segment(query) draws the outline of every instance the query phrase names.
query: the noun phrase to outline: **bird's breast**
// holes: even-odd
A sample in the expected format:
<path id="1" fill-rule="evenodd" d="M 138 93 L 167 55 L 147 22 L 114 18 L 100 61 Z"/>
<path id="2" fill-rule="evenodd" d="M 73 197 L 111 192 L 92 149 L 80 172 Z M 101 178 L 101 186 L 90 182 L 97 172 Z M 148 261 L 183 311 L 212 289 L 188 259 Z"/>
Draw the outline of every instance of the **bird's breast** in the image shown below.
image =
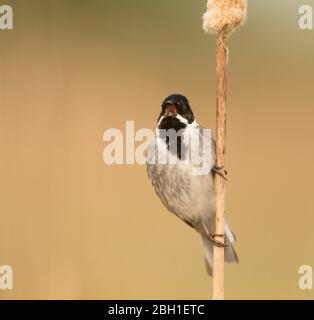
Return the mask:
<path id="1" fill-rule="evenodd" d="M 148 165 L 148 173 L 157 194 L 162 202 L 168 209 L 170 211 L 178 216 L 183 220 L 188 221 L 195 221 L 199 219 L 204 215 L 210 215 L 213 201 L 213 183 L 211 175 L 198 176 L 193 174 L 193 166 L 180 161 L 176 164 L 162 164 Z"/>

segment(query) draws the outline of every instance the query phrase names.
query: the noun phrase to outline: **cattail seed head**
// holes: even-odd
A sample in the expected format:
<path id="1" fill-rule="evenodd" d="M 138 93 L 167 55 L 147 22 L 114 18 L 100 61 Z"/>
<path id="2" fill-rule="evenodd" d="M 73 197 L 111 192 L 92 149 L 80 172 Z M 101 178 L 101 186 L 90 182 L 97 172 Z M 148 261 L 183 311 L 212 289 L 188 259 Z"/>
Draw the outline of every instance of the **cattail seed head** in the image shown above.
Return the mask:
<path id="1" fill-rule="evenodd" d="M 207 11 L 203 17 L 203 28 L 205 32 L 210 33 L 218 33 L 223 31 L 227 33 L 231 33 L 233 31 L 238 27 L 242 25 L 246 22 L 247 16 L 247 0 L 208 0 L 207 7 Z"/>

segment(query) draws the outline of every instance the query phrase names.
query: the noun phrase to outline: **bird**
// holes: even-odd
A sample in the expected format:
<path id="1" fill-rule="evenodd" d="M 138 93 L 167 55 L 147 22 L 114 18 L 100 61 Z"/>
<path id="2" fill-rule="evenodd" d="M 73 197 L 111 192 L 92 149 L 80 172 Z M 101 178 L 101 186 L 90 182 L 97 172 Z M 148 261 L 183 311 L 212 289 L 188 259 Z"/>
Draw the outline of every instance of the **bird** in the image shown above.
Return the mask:
<path id="1" fill-rule="evenodd" d="M 157 121 L 156 136 L 154 141 L 147 146 L 147 173 L 158 197 L 166 208 L 199 234 L 203 246 L 206 270 L 209 276 L 213 276 L 213 245 L 223 246 L 225 251 L 225 263 L 238 263 L 239 259 L 233 245 L 236 241 L 236 237 L 227 223 L 225 221 L 225 230 L 224 243 L 215 240 L 218 235 L 214 235 L 214 179 L 216 173 L 224 177 L 224 173 L 215 166 L 215 140 L 209 135 L 205 134 L 207 131 L 197 123 L 188 99 L 180 94 L 172 94 L 164 99 L 161 105 L 161 111 Z M 209 169 L 199 175 L 196 170 L 200 168 L 200 163 L 194 163 L 191 159 L 191 146 L 198 141 L 200 145 L 210 146 L 210 153 L 206 154 L 209 165 Z"/>

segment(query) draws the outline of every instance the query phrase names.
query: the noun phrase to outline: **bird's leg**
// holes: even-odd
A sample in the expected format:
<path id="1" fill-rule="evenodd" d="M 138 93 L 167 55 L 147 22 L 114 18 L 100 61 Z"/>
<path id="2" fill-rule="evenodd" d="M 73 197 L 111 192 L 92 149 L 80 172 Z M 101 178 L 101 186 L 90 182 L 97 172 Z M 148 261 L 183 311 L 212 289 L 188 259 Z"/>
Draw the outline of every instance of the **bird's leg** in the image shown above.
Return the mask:
<path id="1" fill-rule="evenodd" d="M 225 243 L 225 235 L 223 234 L 214 234 L 212 233 L 207 235 L 210 241 L 214 246 L 219 247 L 226 247 L 231 246 Z M 227 172 L 224 168 L 224 167 L 215 166 L 212 170 L 217 174 L 222 177 L 225 181 L 228 181 L 226 175 L 227 177 Z M 222 238 L 222 241 L 219 241 L 215 239 L 218 238 Z M 209 231 L 206 228 L 207 232 Z"/>
<path id="2" fill-rule="evenodd" d="M 210 233 L 208 229 L 205 224 L 204 222 L 203 225 L 203 226 L 206 233 L 207 237 L 212 244 L 217 247 L 228 247 L 231 245 L 225 243 L 225 235 L 223 234 L 216 234 Z M 216 238 L 221 238 L 224 240 L 220 241 L 216 240 Z"/>
<path id="3" fill-rule="evenodd" d="M 220 167 L 216 166 L 214 167 L 213 167 L 212 171 L 219 175 L 220 176 L 226 181 L 228 181 L 226 175 L 227 177 L 227 171 L 223 168 L 225 167 Z"/>
<path id="4" fill-rule="evenodd" d="M 210 242 L 214 245 L 214 246 L 223 248 L 231 246 L 229 245 L 231 244 L 226 244 L 225 241 L 225 235 L 223 234 L 210 234 L 209 237 Z M 214 238 L 222 238 L 222 241 L 219 241 Z"/>

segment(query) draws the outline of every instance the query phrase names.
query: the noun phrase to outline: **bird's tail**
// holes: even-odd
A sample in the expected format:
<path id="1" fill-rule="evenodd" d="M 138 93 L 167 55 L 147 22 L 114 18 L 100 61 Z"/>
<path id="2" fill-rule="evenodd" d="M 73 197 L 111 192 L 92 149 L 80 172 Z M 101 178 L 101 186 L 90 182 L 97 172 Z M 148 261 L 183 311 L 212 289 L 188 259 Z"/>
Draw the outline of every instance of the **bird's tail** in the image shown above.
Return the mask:
<path id="1" fill-rule="evenodd" d="M 237 254 L 233 246 L 232 245 L 236 240 L 234 235 L 229 227 L 226 223 L 225 228 L 226 244 L 229 245 L 225 247 L 225 262 L 228 263 L 238 263 L 239 261 Z M 205 234 L 201 234 L 202 241 L 204 249 L 205 261 L 206 269 L 209 276 L 213 276 L 213 245 L 212 243 Z"/>

